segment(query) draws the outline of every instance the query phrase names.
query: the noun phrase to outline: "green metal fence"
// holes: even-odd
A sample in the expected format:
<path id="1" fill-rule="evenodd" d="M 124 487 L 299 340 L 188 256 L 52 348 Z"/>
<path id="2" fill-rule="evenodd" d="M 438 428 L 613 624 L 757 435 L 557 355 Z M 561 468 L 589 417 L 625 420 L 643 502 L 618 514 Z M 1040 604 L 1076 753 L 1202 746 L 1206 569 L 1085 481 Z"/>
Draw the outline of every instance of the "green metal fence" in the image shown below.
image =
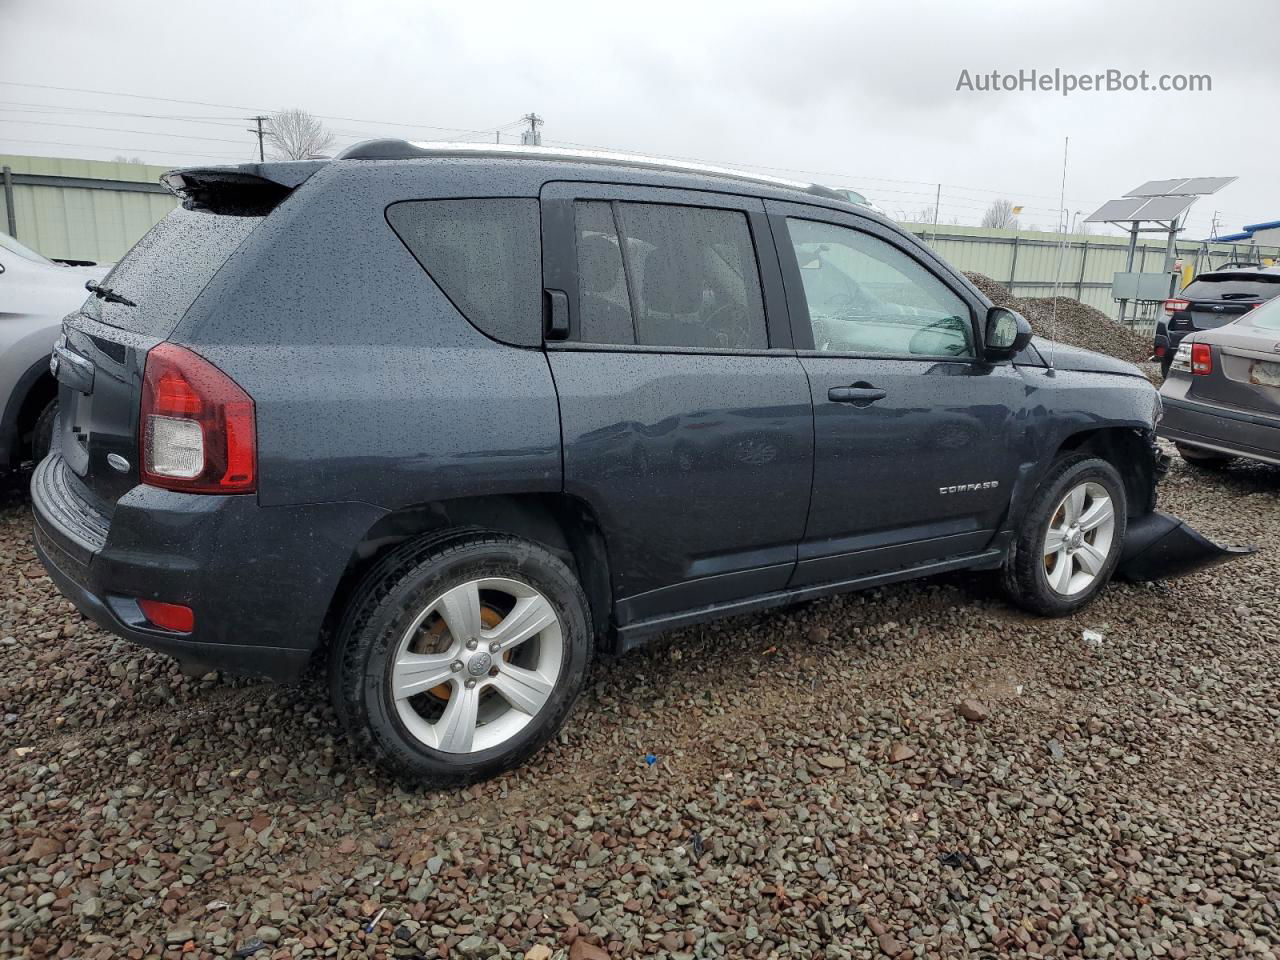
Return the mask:
<path id="1" fill-rule="evenodd" d="M 117 260 L 155 223 L 177 204 L 157 180 L 169 168 L 139 164 L 53 158 L 0 155 L 0 227 L 29 247 L 51 258 L 113 263 Z"/>

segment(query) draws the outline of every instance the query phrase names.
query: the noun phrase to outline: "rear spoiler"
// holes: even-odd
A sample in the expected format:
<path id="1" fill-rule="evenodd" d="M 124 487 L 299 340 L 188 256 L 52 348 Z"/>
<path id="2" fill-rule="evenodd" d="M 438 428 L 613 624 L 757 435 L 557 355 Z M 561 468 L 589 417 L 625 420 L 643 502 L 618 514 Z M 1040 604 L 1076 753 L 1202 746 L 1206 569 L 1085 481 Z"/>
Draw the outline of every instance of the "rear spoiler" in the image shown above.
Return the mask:
<path id="1" fill-rule="evenodd" d="M 161 176 L 160 181 L 187 209 L 234 215 L 265 215 L 324 165 L 326 161 L 291 161 L 175 169 Z"/>

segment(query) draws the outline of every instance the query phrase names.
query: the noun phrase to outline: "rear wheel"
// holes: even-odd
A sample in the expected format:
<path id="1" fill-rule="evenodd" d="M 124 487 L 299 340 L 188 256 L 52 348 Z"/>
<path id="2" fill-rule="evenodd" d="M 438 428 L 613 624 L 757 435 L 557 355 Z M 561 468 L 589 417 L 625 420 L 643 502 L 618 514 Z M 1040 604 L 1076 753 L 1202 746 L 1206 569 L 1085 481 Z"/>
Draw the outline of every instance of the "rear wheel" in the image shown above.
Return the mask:
<path id="1" fill-rule="evenodd" d="M 354 742 L 396 774 L 430 785 L 461 784 L 492 776 L 525 760 L 557 733 L 580 692 L 592 653 L 589 611 L 579 583 L 565 564 L 543 547 L 506 535 L 473 533 L 434 539 L 397 550 L 366 576 L 341 629 L 330 667 L 332 699 Z"/>
<path id="2" fill-rule="evenodd" d="M 1232 456 L 1184 444 L 1178 443 L 1175 446 L 1179 454 L 1184 461 L 1194 466 L 1211 469 L 1219 468 L 1231 463 L 1237 458 Z"/>
<path id="3" fill-rule="evenodd" d="M 1006 591 L 1014 603 L 1033 612 L 1050 616 L 1065 616 L 1086 605 L 1108 582 L 1120 558 L 1126 529 L 1127 503 L 1123 481 L 1110 462 L 1084 455 L 1062 457 L 1053 466 L 1034 497 L 1007 559 L 1003 573 Z"/>

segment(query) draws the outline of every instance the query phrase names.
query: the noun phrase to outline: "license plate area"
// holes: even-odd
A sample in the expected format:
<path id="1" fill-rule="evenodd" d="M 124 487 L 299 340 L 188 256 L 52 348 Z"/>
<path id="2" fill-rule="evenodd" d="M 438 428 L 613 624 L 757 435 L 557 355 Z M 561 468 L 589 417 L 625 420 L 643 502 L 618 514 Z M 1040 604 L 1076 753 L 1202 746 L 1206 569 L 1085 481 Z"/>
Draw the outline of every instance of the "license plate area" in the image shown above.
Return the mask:
<path id="1" fill-rule="evenodd" d="M 1280 362 L 1264 361 L 1254 361 L 1251 366 L 1249 380 L 1251 384 L 1274 387 L 1280 387 Z"/>

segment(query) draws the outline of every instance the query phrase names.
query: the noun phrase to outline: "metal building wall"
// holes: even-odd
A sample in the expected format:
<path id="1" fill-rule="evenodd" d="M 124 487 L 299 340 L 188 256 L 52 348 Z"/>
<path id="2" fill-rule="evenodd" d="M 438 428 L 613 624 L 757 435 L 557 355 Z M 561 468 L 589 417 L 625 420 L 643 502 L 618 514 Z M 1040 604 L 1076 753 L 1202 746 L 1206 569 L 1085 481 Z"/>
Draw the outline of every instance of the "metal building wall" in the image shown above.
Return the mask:
<path id="1" fill-rule="evenodd" d="M 936 233 L 931 225 L 903 224 L 961 271 L 984 274 L 1010 287 L 1012 293 L 1021 297 L 1052 297 L 1056 280 L 1059 295 L 1076 298 L 1114 318 L 1118 315 L 1118 303 L 1110 298 L 1113 275 L 1126 269 L 1128 238 L 1077 234 L 1064 239 L 1060 234 L 939 225 Z M 1213 244 L 1204 249 L 1199 242 L 1178 242 L 1178 255 L 1198 272 L 1236 259 L 1280 258 L 1280 247 L 1244 244 Z M 1140 238 L 1133 267 L 1136 271 L 1161 272 L 1165 266 L 1166 245 L 1161 237 L 1150 234 Z"/>
<path id="2" fill-rule="evenodd" d="M 110 263 L 121 258 L 137 239 L 176 205 L 176 201 L 157 181 L 168 167 L 101 161 L 0 155 L 0 169 L 8 167 L 10 190 L 0 190 L 0 231 L 13 232 L 21 243 L 49 257 Z M 8 192 L 13 198 L 13 231 L 10 231 L 10 212 L 4 198 Z"/>

